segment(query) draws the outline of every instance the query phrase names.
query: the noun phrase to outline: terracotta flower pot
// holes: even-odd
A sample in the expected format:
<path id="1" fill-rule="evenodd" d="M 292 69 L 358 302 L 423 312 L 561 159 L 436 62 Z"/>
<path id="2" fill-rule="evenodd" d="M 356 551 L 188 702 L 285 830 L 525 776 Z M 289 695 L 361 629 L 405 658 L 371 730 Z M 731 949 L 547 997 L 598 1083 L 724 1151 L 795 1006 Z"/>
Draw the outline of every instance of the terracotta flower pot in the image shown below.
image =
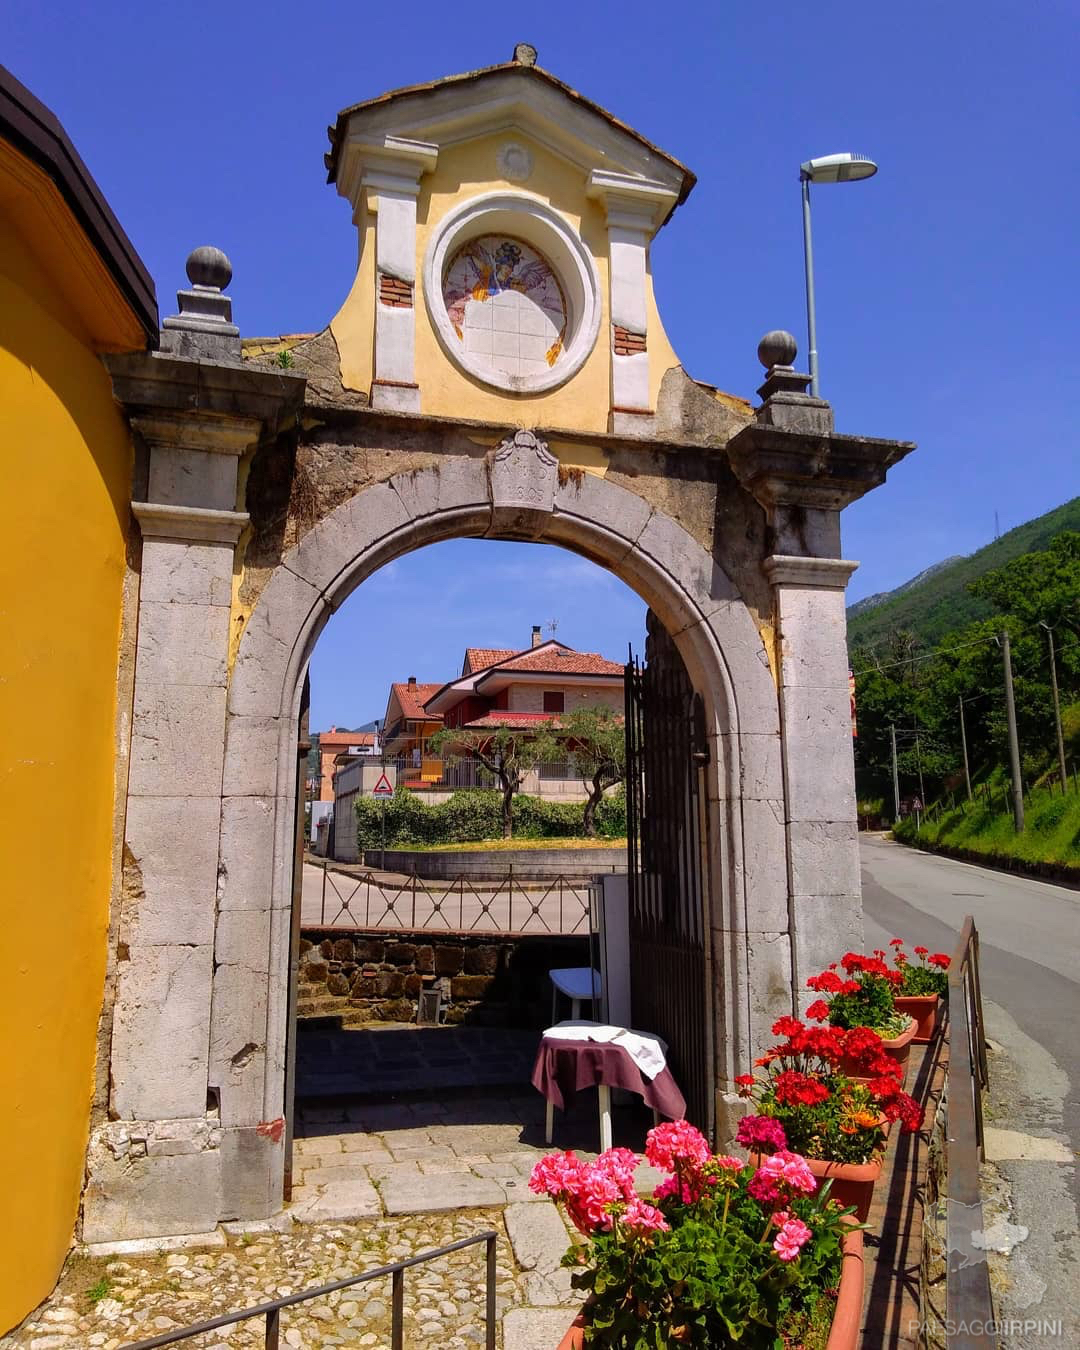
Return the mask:
<path id="1" fill-rule="evenodd" d="M 940 1000 L 937 994 L 917 996 L 896 996 L 895 1007 L 898 1012 L 914 1018 L 917 1024 L 912 1044 L 927 1044 L 932 1040 L 936 1027 L 938 1007 Z"/>
<path id="2" fill-rule="evenodd" d="M 854 1350 L 858 1343 L 864 1291 L 863 1230 L 852 1227 L 842 1238 L 842 1260 L 840 1280 L 832 1324 L 825 1350 Z M 582 1312 L 574 1321 L 558 1345 L 557 1350 L 583 1350 L 585 1318 Z"/>
<path id="3" fill-rule="evenodd" d="M 917 1026 L 916 1019 L 909 1014 L 909 1027 L 897 1037 L 882 1040 L 882 1049 L 897 1061 L 901 1069 L 901 1088 L 906 1085 L 907 1071 L 911 1044 L 916 1034 Z M 840 1071 L 856 1082 L 864 1083 L 870 1080 L 860 1072 L 858 1065 L 846 1056 L 841 1059 L 839 1067 Z"/>
<path id="4" fill-rule="evenodd" d="M 836 1305 L 826 1350 L 855 1350 L 859 1342 L 864 1294 L 863 1229 L 853 1228 L 843 1236 L 841 1275 Z"/>

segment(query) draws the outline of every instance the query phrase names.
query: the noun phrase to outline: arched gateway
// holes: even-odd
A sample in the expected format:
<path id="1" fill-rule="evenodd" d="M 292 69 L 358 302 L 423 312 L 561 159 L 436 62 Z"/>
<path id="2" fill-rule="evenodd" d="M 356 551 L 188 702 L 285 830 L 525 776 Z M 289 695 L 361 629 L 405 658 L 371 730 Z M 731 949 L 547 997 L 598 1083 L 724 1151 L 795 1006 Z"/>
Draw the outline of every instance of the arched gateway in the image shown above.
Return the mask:
<path id="1" fill-rule="evenodd" d="M 356 279 L 341 311 L 321 335 L 241 344 L 226 296 L 228 262 L 213 250 L 198 250 L 157 354 L 112 358 L 109 368 L 140 448 L 132 505 L 143 537 L 129 589 L 128 630 L 136 632 L 124 856 L 101 1050 L 110 1067 L 90 1145 L 82 1234 L 89 1241 L 209 1230 L 220 1220 L 266 1218 L 281 1207 L 298 710 L 308 658 L 328 615 L 379 566 L 430 542 L 465 536 L 537 540 L 566 547 L 608 568 L 642 595 L 678 650 L 704 711 L 706 824 L 699 859 L 711 964 L 717 1134 L 728 1131 L 723 1085 L 760 1046 L 772 1019 L 796 1005 L 806 972 L 859 940 L 860 920 L 843 593 L 854 564 L 839 559 L 839 508 L 879 482 L 908 445 L 834 435 L 829 405 L 808 397 L 784 335 L 772 335 L 760 352 L 768 370 L 759 409 L 687 378 L 668 345 L 652 297 L 647 244 L 694 183 L 683 166 L 532 64 L 526 48 L 511 63 L 347 109 L 333 131 L 329 175 L 353 206 L 361 247 Z"/>

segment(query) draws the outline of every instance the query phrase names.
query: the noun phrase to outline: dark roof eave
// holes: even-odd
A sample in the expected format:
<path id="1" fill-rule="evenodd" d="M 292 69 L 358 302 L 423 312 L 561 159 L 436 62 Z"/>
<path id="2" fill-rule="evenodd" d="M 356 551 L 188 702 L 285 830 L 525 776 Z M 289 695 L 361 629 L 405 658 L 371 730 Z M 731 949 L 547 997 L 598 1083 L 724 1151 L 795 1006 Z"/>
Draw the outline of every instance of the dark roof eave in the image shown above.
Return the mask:
<path id="1" fill-rule="evenodd" d="M 81 226 L 146 334 L 149 348 L 158 347 L 159 319 L 155 287 L 148 271 L 56 116 L 4 67 L 0 65 L 0 134 L 49 176 Z"/>
<path id="2" fill-rule="evenodd" d="M 449 85 L 477 82 L 494 74 L 517 71 L 542 79 L 559 90 L 570 99 L 599 116 L 669 163 L 681 173 L 682 181 L 678 197 L 668 216 L 685 201 L 697 181 L 696 176 L 688 167 L 594 101 L 589 99 L 548 71 L 538 66 L 527 66 L 511 61 L 388 91 L 345 108 L 338 115 L 331 137 L 331 150 L 326 157 L 327 183 L 336 183 L 337 165 L 345 122 L 351 114 L 409 95 L 426 93 Z"/>

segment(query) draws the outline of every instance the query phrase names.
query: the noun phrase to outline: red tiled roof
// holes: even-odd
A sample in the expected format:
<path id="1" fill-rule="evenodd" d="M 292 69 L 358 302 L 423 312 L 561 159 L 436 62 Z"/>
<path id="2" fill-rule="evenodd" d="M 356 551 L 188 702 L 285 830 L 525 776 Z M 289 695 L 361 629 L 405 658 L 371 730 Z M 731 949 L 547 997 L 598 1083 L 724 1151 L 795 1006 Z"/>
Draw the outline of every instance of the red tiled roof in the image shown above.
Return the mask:
<path id="1" fill-rule="evenodd" d="M 403 717 L 408 719 L 441 720 L 439 715 L 426 712 L 423 705 L 430 697 L 443 686 L 438 683 L 393 683 L 391 692 L 396 696 Z"/>
<path id="2" fill-rule="evenodd" d="M 489 712 L 466 724 L 463 729 L 472 730 L 505 727 L 509 729 L 529 729 L 541 724 L 548 724 L 556 730 L 561 724 L 558 718 L 548 713 L 499 711 Z"/>
<path id="3" fill-rule="evenodd" d="M 528 650 L 498 663 L 498 673 L 523 672 L 556 675 L 586 675 L 622 677 L 625 668 L 620 664 L 609 660 L 597 653 L 577 652 L 567 648 Z"/>
<path id="4" fill-rule="evenodd" d="M 324 750 L 328 751 L 337 747 L 346 747 L 350 745 L 373 745 L 375 741 L 375 733 L 368 731 L 352 731 L 336 729 L 338 730 L 319 732 L 320 745 Z"/>
<path id="5" fill-rule="evenodd" d="M 470 647 L 466 649 L 463 675 L 474 674 L 492 665 L 505 660 L 515 655 L 515 649 L 497 649 Z"/>

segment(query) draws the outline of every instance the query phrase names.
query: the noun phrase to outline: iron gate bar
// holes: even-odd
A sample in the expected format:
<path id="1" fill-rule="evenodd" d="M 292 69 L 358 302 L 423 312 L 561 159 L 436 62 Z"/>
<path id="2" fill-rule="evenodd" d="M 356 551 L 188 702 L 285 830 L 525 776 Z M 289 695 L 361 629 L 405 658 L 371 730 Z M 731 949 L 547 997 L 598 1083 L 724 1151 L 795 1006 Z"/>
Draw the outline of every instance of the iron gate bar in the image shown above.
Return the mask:
<path id="1" fill-rule="evenodd" d="M 631 998 L 634 1025 L 658 1033 L 669 1045 L 672 1068 L 687 1100 L 687 1118 L 712 1138 L 714 1126 L 711 963 L 707 949 L 702 876 L 704 842 L 702 769 L 707 760 L 703 710 L 674 646 L 657 636 L 659 651 L 644 667 L 632 656 L 625 669 L 626 706 Z"/>
<path id="2" fill-rule="evenodd" d="M 243 1310 L 159 1334 L 154 1337 L 121 1346 L 118 1350 L 156 1350 L 226 1326 L 259 1317 L 265 1317 L 264 1350 L 279 1350 L 280 1310 L 389 1275 L 392 1281 L 392 1310 L 391 1343 L 395 1350 L 403 1350 L 403 1299 L 405 1270 L 482 1242 L 486 1243 L 485 1350 L 495 1350 L 496 1342 L 495 1315 L 496 1244 L 498 1235 L 492 1229 L 428 1252 L 326 1285 L 315 1287 Z"/>

